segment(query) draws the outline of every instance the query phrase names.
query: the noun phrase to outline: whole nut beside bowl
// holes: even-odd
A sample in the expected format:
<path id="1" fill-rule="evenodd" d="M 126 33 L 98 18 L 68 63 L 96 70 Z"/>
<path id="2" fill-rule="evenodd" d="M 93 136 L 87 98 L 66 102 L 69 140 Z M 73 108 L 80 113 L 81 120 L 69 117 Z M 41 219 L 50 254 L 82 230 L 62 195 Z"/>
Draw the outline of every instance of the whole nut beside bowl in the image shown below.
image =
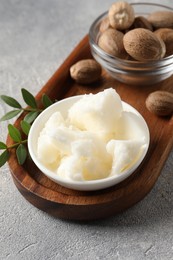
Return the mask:
<path id="1" fill-rule="evenodd" d="M 156 91 L 149 94 L 149 95 L 146 100 L 146 106 L 150 112 L 151 112 L 159 116 L 168 116 L 172 114 L 173 112 L 173 93 L 172 93 L 165 91 Z"/>
<path id="2" fill-rule="evenodd" d="M 81 60 L 76 63 L 75 64 L 71 66 L 70 70 L 70 74 L 73 79 L 78 83 L 83 84 L 88 84 L 92 83 L 96 81 L 100 78 L 102 70 L 102 69 L 99 63 L 92 59 L 84 59 L 86 60 Z"/>

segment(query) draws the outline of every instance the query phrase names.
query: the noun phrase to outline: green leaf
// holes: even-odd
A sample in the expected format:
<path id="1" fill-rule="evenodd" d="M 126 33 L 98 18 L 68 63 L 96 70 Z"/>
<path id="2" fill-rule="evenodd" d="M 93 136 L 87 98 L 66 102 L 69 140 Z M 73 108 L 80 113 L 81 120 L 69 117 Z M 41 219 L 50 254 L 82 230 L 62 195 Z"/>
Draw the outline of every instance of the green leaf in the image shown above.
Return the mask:
<path id="1" fill-rule="evenodd" d="M 28 122 L 29 124 L 33 122 L 35 120 L 39 113 L 38 111 L 34 112 L 30 112 L 24 117 L 24 121 Z"/>
<path id="2" fill-rule="evenodd" d="M 13 110 L 9 112 L 8 112 L 2 117 L 0 118 L 0 122 L 3 121 L 8 120 L 18 115 L 21 111 L 22 110 Z"/>
<path id="3" fill-rule="evenodd" d="M 5 150 L 0 156 L 0 167 L 2 167 L 8 160 L 10 156 L 10 154 L 8 150 Z"/>
<path id="4" fill-rule="evenodd" d="M 20 142 L 22 140 L 20 132 L 17 128 L 10 124 L 9 123 L 8 128 L 9 134 L 12 139 L 16 142 Z"/>
<path id="5" fill-rule="evenodd" d="M 8 146 L 4 143 L 0 141 L 0 150 L 6 149 L 7 147 Z"/>
<path id="6" fill-rule="evenodd" d="M 23 165 L 23 164 L 25 161 L 27 157 L 27 151 L 26 147 L 22 144 L 20 144 L 16 150 L 17 159 L 19 164 L 22 165 Z"/>
<path id="7" fill-rule="evenodd" d="M 53 104 L 53 103 L 49 97 L 45 94 L 43 94 L 42 98 L 42 102 L 45 108 L 46 108 Z"/>
<path id="8" fill-rule="evenodd" d="M 1 95 L 1 99 L 7 104 L 10 106 L 15 108 L 19 108 L 20 110 L 21 106 L 18 101 L 11 97 L 5 95 Z"/>
<path id="9" fill-rule="evenodd" d="M 21 124 L 22 131 L 27 135 L 29 134 L 29 132 L 31 125 L 26 121 L 22 120 L 20 124 Z"/>
<path id="10" fill-rule="evenodd" d="M 28 105 L 33 108 L 37 108 L 37 104 L 35 99 L 33 95 L 27 90 L 23 88 L 21 91 L 22 91 L 22 94 L 23 98 L 27 105 Z"/>

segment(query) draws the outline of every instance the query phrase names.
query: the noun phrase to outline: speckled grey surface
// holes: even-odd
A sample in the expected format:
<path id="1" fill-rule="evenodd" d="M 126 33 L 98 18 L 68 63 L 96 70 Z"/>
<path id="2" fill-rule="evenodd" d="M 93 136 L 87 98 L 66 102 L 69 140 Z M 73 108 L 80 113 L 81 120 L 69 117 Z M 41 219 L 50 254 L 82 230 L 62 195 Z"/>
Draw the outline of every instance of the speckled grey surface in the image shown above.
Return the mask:
<path id="1" fill-rule="evenodd" d="M 99 259 L 139 260 L 146 259 L 169 260 L 173 259 L 173 153 L 171 153 L 167 161 L 159 179 L 153 189 L 144 200 L 122 214 L 105 220 L 88 223 L 77 223 L 59 220 L 47 215 L 30 204 L 23 198 L 14 185 L 7 165 L 0 169 L 0 259 L 21 260 L 50 260 L 54 259 L 91 260 Z M 12 95 L 22 103 L 20 89 L 24 87 L 28 89 L 35 95 L 69 54 L 75 46 L 88 31 L 90 24 L 98 15 L 107 9 L 113 1 L 109 0 L 72 0 L 0 0 L 0 94 Z M 0 124 L 1 140 L 5 141 L 7 133 L 7 121 Z M 0 117 L 8 111 L 8 107 L 0 103 Z M 170 0 L 162 2 L 173 6 L 173 2 Z"/>

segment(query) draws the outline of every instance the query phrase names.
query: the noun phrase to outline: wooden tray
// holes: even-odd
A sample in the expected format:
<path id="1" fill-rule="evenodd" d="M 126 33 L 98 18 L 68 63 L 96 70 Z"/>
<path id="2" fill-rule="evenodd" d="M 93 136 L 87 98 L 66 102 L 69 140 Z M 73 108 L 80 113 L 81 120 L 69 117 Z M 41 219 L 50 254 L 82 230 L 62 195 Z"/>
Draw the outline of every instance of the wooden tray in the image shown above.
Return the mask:
<path id="1" fill-rule="evenodd" d="M 154 90 L 161 89 L 172 91 L 173 77 L 157 85 L 144 87 L 129 86 L 121 83 L 112 78 L 103 70 L 102 79 L 98 82 L 88 86 L 78 85 L 70 78 L 69 71 L 70 66 L 80 59 L 92 57 L 91 56 L 87 35 L 79 44 L 71 54 L 65 61 L 48 82 L 41 90 L 36 97 L 39 102 L 43 93 L 49 95 L 52 100 L 59 100 L 66 97 L 90 92 L 95 93 L 109 87 L 115 88 L 123 100 L 136 108 L 144 117 L 149 127 L 151 136 L 151 142 L 148 153 L 143 163 L 137 171 L 133 173 L 130 177 L 121 183 L 108 189 L 91 192 L 83 192 L 71 190 L 54 183 L 42 174 L 29 158 L 24 166 L 19 166 L 16 159 L 14 152 L 10 158 L 9 165 L 14 182 L 21 193 L 28 201 L 38 208 L 54 216 L 65 219 L 78 220 L 90 220 L 108 217 L 116 214 L 130 207 L 145 197 L 153 187 L 159 176 L 162 168 L 173 146 L 173 122 L 172 118 L 160 118 L 155 116 L 148 111 L 145 106 L 145 100 L 148 94 Z M 14 123 L 18 127 L 23 117 L 23 115 Z M 8 145 L 12 144 L 12 141 L 8 136 L 7 141 Z"/>

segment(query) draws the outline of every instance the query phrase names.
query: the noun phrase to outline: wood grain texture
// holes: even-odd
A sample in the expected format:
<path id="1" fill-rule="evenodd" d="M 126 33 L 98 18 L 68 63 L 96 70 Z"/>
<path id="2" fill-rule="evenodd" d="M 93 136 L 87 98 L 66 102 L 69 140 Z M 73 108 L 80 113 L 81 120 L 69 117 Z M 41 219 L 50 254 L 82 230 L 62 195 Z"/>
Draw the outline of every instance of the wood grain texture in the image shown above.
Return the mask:
<path id="1" fill-rule="evenodd" d="M 115 215 L 132 206 L 147 195 L 156 182 L 161 172 L 163 166 L 173 146 L 173 117 L 165 118 L 160 118 L 152 114 L 146 109 L 145 104 L 146 97 L 153 91 L 160 89 L 173 92 L 173 76 L 161 83 L 156 85 L 144 87 L 136 86 L 129 86 L 119 82 L 112 78 L 104 71 L 100 80 L 93 84 L 86 86 L 75 83 L 71 78 L 69 73 L 69 69 L 75 62 L 84 58 L 90 58 L 91 56 L 88 40 L 87 35 L 79 44 L 47 83 L 40 91 L 36 97 L 39 102 L 43 93 L 45 93 L 53 100 L 59 100 L 66 97 L 87 93 L 96 93 L 106 88 L 113 87 L 119 94 L 122 100 L 128 103 L 137 109 L 145 119 L 149 127 L 151 140 L 149 150 L 145 159 L 138 169 L 127 179 L 119 184 L 104 190 L 88 192 L 76 191 L 65 188 L 49 180 L 34 164 L 31 159 L 28 158 L 24 166 L 18 165 L 14 151 L 9 161 L 9 167 L 15 184 L 24 197 L 31 203 L 38 208 L 54 216 L 65 219 L 78 220 L 90 220 L 103 218 Z M 21 121 L 24 115 L 21 115 L 14 124 L 19 127 Z M 8 135 L 6 144 L 11 145 L 12 141 Z"/>

